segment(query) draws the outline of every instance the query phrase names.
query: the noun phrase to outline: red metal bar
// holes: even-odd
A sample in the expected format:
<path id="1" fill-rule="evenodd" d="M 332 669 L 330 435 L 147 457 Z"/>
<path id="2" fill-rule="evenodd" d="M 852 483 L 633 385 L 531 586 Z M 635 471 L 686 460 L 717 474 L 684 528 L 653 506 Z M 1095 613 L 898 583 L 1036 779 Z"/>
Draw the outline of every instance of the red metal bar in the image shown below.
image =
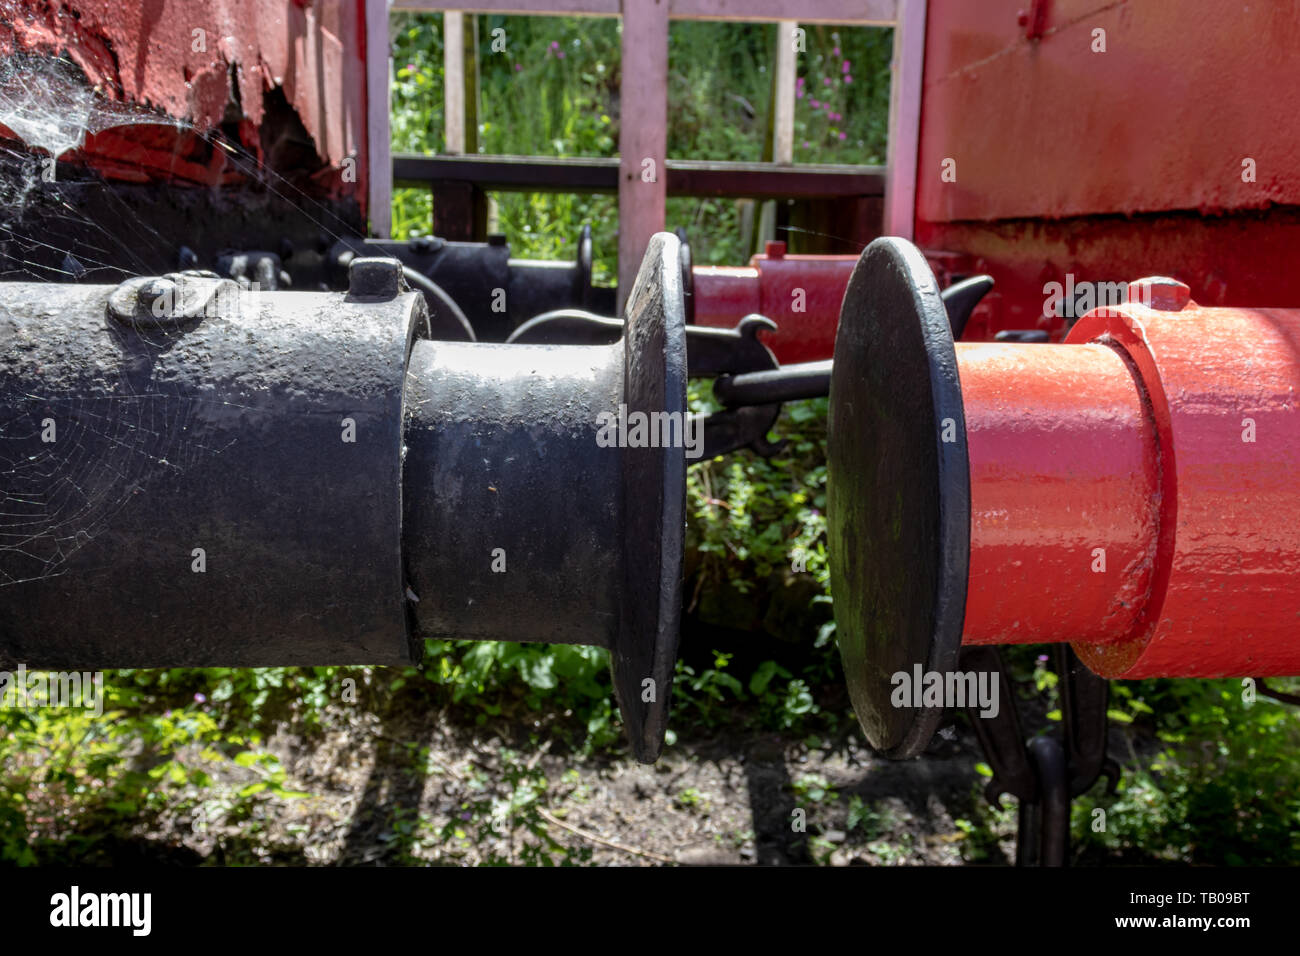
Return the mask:
<path id="1" fill-rule="evenodd" d="M 1300 523 L 1291 519 L 1300 512 L 1300 310 L 1203 308 L 1190 301 L 1182 283 L 1156 279 L 1130 285 L 1128 304 L 1091 312 L 1077 323 L 1063 346 L 958 345 L 956 351 L 967 424 L 972 509 L 969 582 L 963 643 L 1072 641 L 1083 662 L 1102 676 L 1123 678 L 1265 676 L 1300 673 Z"/>

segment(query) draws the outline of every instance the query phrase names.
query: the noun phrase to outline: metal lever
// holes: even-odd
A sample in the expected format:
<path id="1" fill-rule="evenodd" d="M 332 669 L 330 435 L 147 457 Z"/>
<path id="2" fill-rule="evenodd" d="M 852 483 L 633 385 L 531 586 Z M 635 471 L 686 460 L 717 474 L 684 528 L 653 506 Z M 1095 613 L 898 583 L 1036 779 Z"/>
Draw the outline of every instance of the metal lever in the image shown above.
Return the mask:
<path id="1" fill-rule="evenodd" d="M 714 386 L 714 395 L 730 408 L 822 397 L 829 395 L 832 359 L 790 365 L 771 370 L 720 376 Z M 941 293 L 954 339 L 959 338 L 975 306 L 993 288 L 993 279 L 986 275 L 978 275 L 951 285 Z M 688 331 L 688 351 L 693 345 Z"/>

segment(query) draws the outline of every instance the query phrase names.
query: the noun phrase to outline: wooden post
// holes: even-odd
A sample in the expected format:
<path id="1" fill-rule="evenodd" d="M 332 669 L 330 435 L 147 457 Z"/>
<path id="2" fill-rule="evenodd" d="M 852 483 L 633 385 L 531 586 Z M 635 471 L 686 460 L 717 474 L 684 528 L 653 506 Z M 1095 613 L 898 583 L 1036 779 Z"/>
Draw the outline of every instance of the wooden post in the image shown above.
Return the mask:
<path id="1" fill-rule="evenodd" d="M 887 176 L 884 217 L 884 234 L 911 239 L 913 235 L 921 106 L 926 28 L 926 0 L 898 0 L 898 10 L 895 24 L 888 137 Z"/>
<path id="2" fill-rule="evenodd" d="M 620 89 L 619 177 L 619 240 L 618 253 L 619 295 L 618 309 L 621 313 L 651 236 L 664 229 L 666 190 L 667 70 L 669 19 L 669 0 L 622 0 L 622 77 Z"/>
<path id="3" fill-rule="evenodd" d="M 367 73 L 367 209 L 371 235 L 387 239 L 391 233 L 392 170 L 390 128 L 391 61 L 389 43 L 389 0 L 366 0 L 365 10 Z"/>
<path id="4" fill-rule="evenodd" d="M 763 160 L 788 165 L 793 163 L 793 145 L 796 60 L 794 50 L 794 43 L 797 21 L 783 20 L 777 23 L 775 61 L 770 90 L 768 140 L 764 148 Z M 768 200 L 762 204 L 758 231 L 750 251 L 762 252 L 767 241 L 778 238 L 778 228 L 784 224 L 786 209 L 778 207 L 777 200 Z"/>
<path id="5" fill-rule="evenodd" d="M 778 23 L 776 56 L 773 137 L 773 161 L 782 164 L 793 164 L 794 119 L 795 105 L 796 59 L 794 48 L 797 21 L 783 20 Z"/>
<path id="6" fill-rule="evenodd" d="M 475 156 L 478 152 L 479 76 L 478 40 L 478 18 L 476 14 L 466 14 L 463 49 L 464 87 L 464 151 Z"/>
<path id="7" fill-rule="evenodd" d="M 465 101 L 463 12 L 448 10 L 444 12 L 444 136 L 445 142 L 444 151 L 449 154 L 463 154 L 465 150 Z"/>
<path id="8" fill-rule="evenodd" d="M 436 180 L 431 183 L 433 198 L 433 235 L 453 241 L 474 241 L 484 238 L 487 230 L 488 206 L 486 193 L 473 182 Z"/>

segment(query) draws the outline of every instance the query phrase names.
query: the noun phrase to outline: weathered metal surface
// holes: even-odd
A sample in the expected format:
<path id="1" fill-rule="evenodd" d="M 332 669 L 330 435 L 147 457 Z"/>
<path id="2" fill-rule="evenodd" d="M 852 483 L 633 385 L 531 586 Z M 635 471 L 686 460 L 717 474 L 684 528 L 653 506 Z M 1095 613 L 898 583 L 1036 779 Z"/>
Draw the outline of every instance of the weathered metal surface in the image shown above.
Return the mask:
<path id="1" fill-rule="evenodd" d="M 1041 219 L 1185 210 L 1216 212 L 1300 203 L 1300 171 L 1292 158 L 1300 151 L 1300 125 L 1293 122 L 1300 100 L 1300 24 L 1290 3 L 1224 5 L 1213 0 L 1185 0 L 1119 4 L 1085 0 L 1052 0 L 1039 39 L 1028 39 L 1017 22 L 1026 0 L 930 0 L 916 211 L 919 221 L 948 222 Z M 1243 159 L 1256 161 L 1255 181 L 1243 180 Z M 954 176 L 942 178 L 944 159 L 955 160 Z"/>
<path id="2" fill-rule="evenodd" d="M 1101 215 L 1060 220 L 1022 219 L 993 222 L 918 223 L 918 241 L 928 250 L 957 250 L 954 256 L 968 273 L 983 272 L 993 276 L 997 289 L 973 318 L 964 340 L 986 340 L 1002 329 L 1039 329 L 1049 332 L 1053 341 L 1062 341 L 1071 323 L 1097 302 L 1083 303 L 1084 293 L 1099 295 L 1115 289 L 1122 290 L 1133 276 L 1156 274 L 1172 276 L 1187 284 L 1195 301 L 1211 306 L 1265 307 L 1300 302 L 1300 271 L 1293 268 L 1295 236 L 1300 228 L 1300 210 L 1291 206 L 1201 216 L 1197 210 L 1129 216 Z M 1065 318 L 1049 311 L 1049 301 L 1066 285 L 1078 289 L 1081 307 Z M 939 256 L 929 251 L 926 256 L 934 264 Z"/>
<path id="3" fill-rule="evenodd" d="M 0 525 L 0 665 L 20 661 L 39 668 L 398 664 L 418 659 L 425 637 L 585 643 L 609 648 L 615 689 L 635 755 L 652 762 L 662 748 L 674 669 L 681 598 L 686 459 L 699 435 L 687 431 L 685 326 L 678 239 L 655 235 L 632 293 L 621 340 L 605 346 L 485 345 L 431 341 L 423 297 L 408 290 L 400 261 L 353 257 L 348 293 L 252 293 L 231 280 L 192 270 L 113 286 L 0 285 L 0 489 L 7 503 Z"/>
<path id="4" fill-rule="evenodd" d="M 884 237 L 873 242 L 863 254 L 846 291 L 836 344 L 831 386 L 828 449 L 828 536 L 838 638 L 851 700 L 867 738 L 875 748 L 891 756 L 912 756 L 929 742 L 942 715 L 942 707 L 893 707 L 894 673 L 948 672 L 957 665 L 965 600 L 970 527 L 970 489 L 961 394 L 948 319 L 935 281 L 920 252 L 904 240 Z"/>
<path id="5" fill-rule="evenodd" d="M 405 527 L 409 584 L 418 601 L 411 606 L 414 622 L 421 637 L 613 645 L 620 621 L 623 448 L 598 446 L 598 413 L 616 410 L 623 399 L 623 345 L 577 346 L 466 344 L 429 341 L 417 343 L 412 356 L 407 397 Z M 573 494 L 574 483 L 581 481 L 583 494 Z M 533 611 L 541 601 L 546 613 Z"/>
<path id="6" fill-rule="evenodd" d="M 357 205 L 346 201 L 303 205 L 299 195 L 245 186 L 216 189 L 176 189 L 155 184 L 115 183 L 107 189 L 95 173 L 60 163 L 56 180 L 29 190 L 23 203 L 6 207 L 0 243 L 0 272 L 7 281 L 33 281 L 107 283 L 138 275 L 155 275 L 179 269 L 215 268 L 230 249 L 274 249 L 299 290 L 318 290 L 326 277 L 324 252 L 333 240 L 328 230 L 351 234 L 362 227 Z M 24 162 L 16 154 L 0 152 L 0 181 L 16 184 L 29 183 L 36 174 L 35 160 Z M 84 264 L 84 273 L 69 269 L 65 261 L 69 255 Z M 346 274 L 341 274 L 338 288 L 346 288 Z"/>
<path id="7" fill-rule="evenodd" d="M 198 136 L 223 125 L 236 131 L 243 147 L 260 159 L 282 150 L 285 131 L 265 125 L 275 95 L 296 114 L 298 127 L 308 135 L 323 166 L 316 182 L 332 194 L 362 201 L 366 185 L 366 167 L 356 159 L 363 153 L 365 102 L 363 3 L 359 0 L 307 4 L 260 0 L 160 0 L 146 5 L 115 0 L 69 0 L 55 5 L 31 0 L 10 0 L 11 15 L 0 19 L 0 54 L 30 53 L 69 58 L 86 77 L 85 90 L 98 87 L 112 97 L 183 120 L 193 125 L 122 126 L 89 131 L 82 156 L 108 178 L 171 180 L 177 176 L 214 186 L 231 178 L 256 179 L 253 169 L 241 168 L 220 150 L 209 149 Z M 347 160 L 354 164 L 344 176 Z"/>
<path id="8" fill-rule="evenodd" d="M 694 268 L 695 320 L 698 325 L 731 327 L 742 316 L 756 312 L 777 322 L 777 331 L 768 335 L 767 343 L 783 364 L 830 358 L 845 289 L 858 256 L 808 256 L 786 255 L 784 242 L 769 242 L 765 255 L 752 258 L 749 267 L 698 267 Z"/>
<path id="9" fill-rule="evenodd" d="M 964 642 L 993 644 L 1080 640 L 1101 643 L 1127 635 L 1151 582 L 1151 534 L 1157 523 L 1158 457 L 1142 395 L 1120 355 L 1103 344 L 1074 348 L 1031 344 L 958 344 L 957 351 L 966 417 L 971 479 L 971 560 Z M 1109 574 L 1090 571 L 1092 549 L 1104 549 Z"/>
<path id="10" fill-rule="evenodd" d="M 1183 280 L 1201 304 L 1264 307 L 1300 302 L 1300 272 L 1293 267 L 1294 236 L 1300 216 L 1300 125 L 1293 120 L 1300 97 L 1300 63 L 1293 53 L 1300 42 L 1300 23 L 1291 4 L 1222 5 L 1211 0 L 1100 3 L 1093 0 L 1057 0 L 1031 7 L 1023 0 L 930 0 L 914 240 L 927 250 L 944 250 L 974 258 L 971 270 L 991 273 L 999 288 L 991 312 L 980 317 L 966 339 L 989 339 L 1002 329 L 1042 329 L 1061 342 L 1072 320 L 1046 313 L 1050 283 L 1123 283 L 1137 275 L 1164 274 Z"/>
<path id="11" fill-rule="evenodd" d="M 966 642 L 1069 641 L 1091 669 L 1107 677 L 1280 675 L 1300 672 L 1300 646 L 1291 627 L 1300 610 L 1294 576 L 1300 568 L 1300 530 L 1276 517 L 1300 506 L 1292 477 L 1300 454 L 1300 415 L 1293 403 L 1300 375 L 1294 344 L 1300 332 L 1300 314 L 1290 310 L 1204 309 L 1188 301 L 1186 288 L 1169 280 L 1145 280 L 1130 287 L 1129 303 L 1085 315 L 1063 346 L 959 344 L 957 351 L 967 417 L 972 476 L 971 574 L 965 638 Z M 1044 582 L 1051 582 L 1051 600 L 1042 600 Z"/>
<path id="12" fill-rule="evenodd" d="M 758 332 L 770 332 L 776 325 L 764 316 L 752 315 L 739 320 L 735 329 L 687 325 L 688 377 L 717 377 L 714 387 L 728 388 L 734 374 L 741 373 L 741 390 L 749 389 L 745 401 L 728 401 L 726 410 L 691 416 L 703 431 L 703 453 L 693 461 L 701 462 L 744 447 L 766 457 L 777 453 L 783 445 L 766 438 L 779 417 L 781 400 L 766 398 L 755 402 L 754 383 L 745 381 L 750 373 L 777 374 L 778 364 L 770 350 L 758 339 Z M 516 329 L 508 341 L 513 343 L 608 344 L 622 335 L 623 321 L 576 310 L 564 309 L 537 316 Z M 829 384 L 829 368 L 812 375 L 810 380 L 794 390 L 824 396 Z M 683 257 L 681 273 L 684 284 L 690 275 L 687 258 Z M 758 391 L 771 390 L 772 384 L 764 382 Z"/>
<path id="13" fill-rule="evenodd" d="M 629 447 L 623 473 L 624 524 L 622 537 L 624 606 L 611 658 L 615 692 L 634 752 L 643 763 L 656 760 L 663 743 L 675 666 L 680 614 L 686 490 L 685 451 L 681 446 Z M 686 416 L 687 353 L 678 238 L 665 232 L 651 236 L 642 265 L 626 302 L 624 397 L 629 414 Z"/>
<path id="14" fill-rule="evenodd" d="M 423 300 L 412 292 L 368 302 L 314 293 L 250 294 L 226 280 L 208 308 L 161 327 L 121 319 L 137 310 L 111 287 L 10 283 L 0 285 L 0 403 L 3 409 L 0 474 L 6 505 L 0 523 L 0 658 L 40 667 L 250 666 L 336 663 L 399 664 L 410 660 L 401 543 L 401 410 L 405 361 L 411 338 L 424 332 Z M 126 298 L 142 290 L 130 283 Z"/>
<path id="15" fill-rule="evenodd" d="M 1136 626 L 1125 641 L 1097 645 L 1073 644 L 1082 661 L 1103 676 L 1143 677 L 1158 676 L 1276 676 L 1300 673 L 1300 641 L 1294 623 L 1300 616 L 1300 525 L 1286 517 L 1300 512 L 1300 411 L 1295 402 L 1300 386 L 1300 310 L 1204 308 L 1192 303 L 1170 312 L 1141 304 L 1144 283 L 1135 283 L 1131 304 L 1085 316 L 1070 333 L 1070 349 L 1101 340 L 1122 351 L 1150 404 L 1160 459 L 1159 522 L 1153 533 L 1152 586 Z"/>
<path id="16" fill-rule="evenodd" d="M 829 392 L 832 364 L 830 360 L 818 362 L 799 363 L 774 370 L 722 376 L 714 385 L 714 395 L 727 406 L 740 406 L 779 403 L 826 396 Z"/>

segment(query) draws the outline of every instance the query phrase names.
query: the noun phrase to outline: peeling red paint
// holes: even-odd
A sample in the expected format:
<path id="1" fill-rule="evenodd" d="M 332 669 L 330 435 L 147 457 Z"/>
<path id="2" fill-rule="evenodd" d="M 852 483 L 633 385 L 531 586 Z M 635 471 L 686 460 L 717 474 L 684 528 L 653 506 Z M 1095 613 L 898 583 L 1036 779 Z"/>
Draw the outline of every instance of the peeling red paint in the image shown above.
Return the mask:
<path id="1" fill-rule="evenodd" d="M 305 4 L 278 0 L 144 0 L 129 5 L 116 0 L 0 0 L 0 55 L 21 52 L 68 56 L 108 98 L 163 112 L 205 133 L 221 125 L 229 110 L 236 107 L 241 145 L 260 157 L 260 129 L 266 116 L 265 94 L 279 87 L 311 138 L 317 154 L 328 169 L 311 176 L 335 195 L 364 200 L 365 98 L 364 35 L 357 30 L 364 0 L 319 0 Z M 159 179 L 217 185 L 240 175 L 192 133 L 163 126 L 129 126 L 88 136 L 81 158 L 107 175 L 130 180 Z M 357 160 L 355 182 L 344 182 L 340 173 L 345 158 Z"/>

